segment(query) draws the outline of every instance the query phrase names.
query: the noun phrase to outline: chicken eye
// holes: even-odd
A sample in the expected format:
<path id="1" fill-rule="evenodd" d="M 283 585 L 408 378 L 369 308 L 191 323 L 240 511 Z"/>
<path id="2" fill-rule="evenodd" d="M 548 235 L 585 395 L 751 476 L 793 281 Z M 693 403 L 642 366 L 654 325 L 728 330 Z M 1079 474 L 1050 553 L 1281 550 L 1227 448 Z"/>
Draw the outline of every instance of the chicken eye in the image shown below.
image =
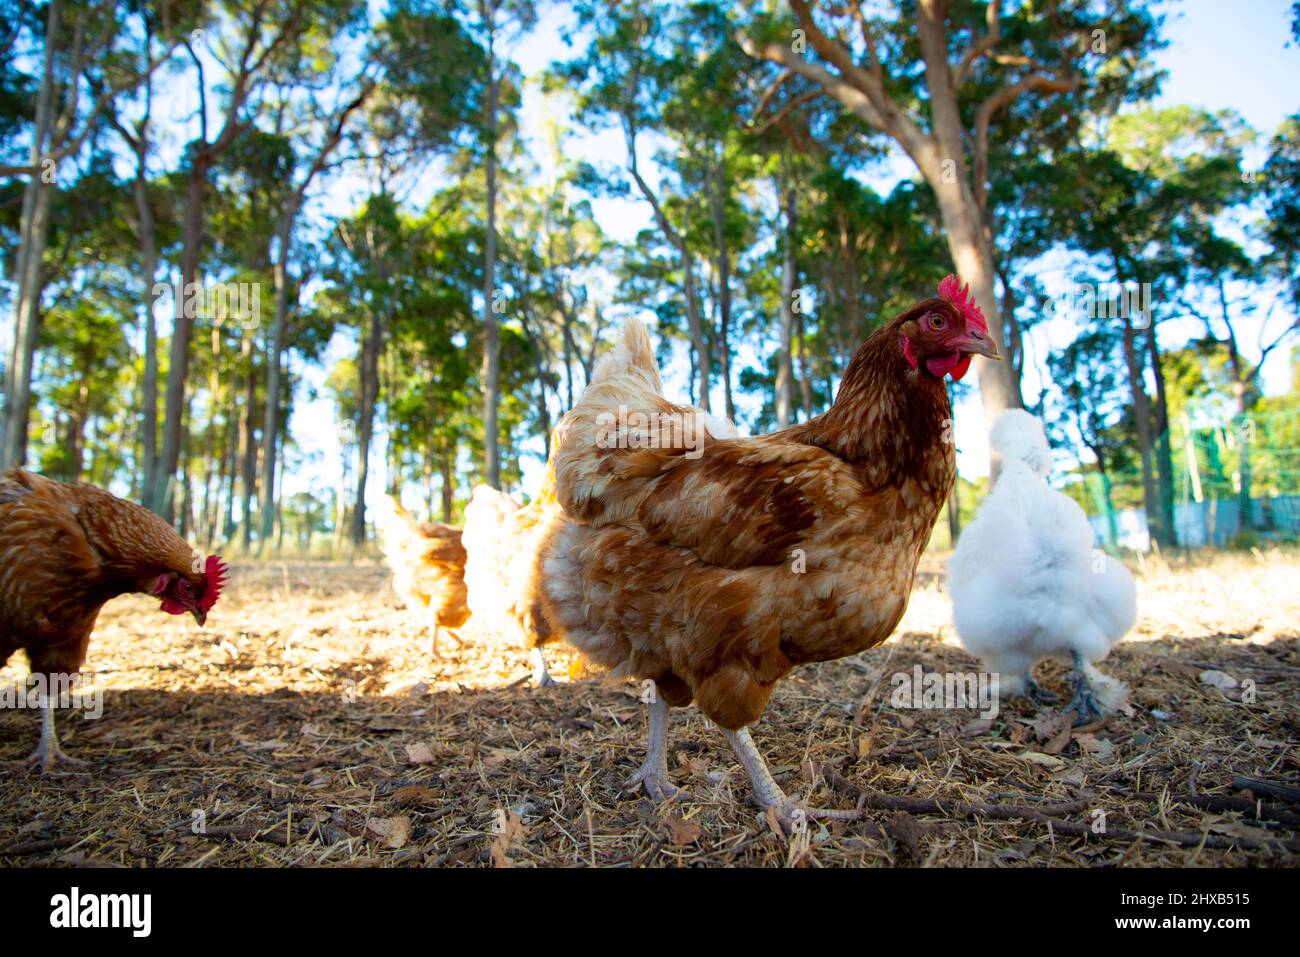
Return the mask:
<path id="1" fill-rule="evenodd" d="M 928 318 L 928 324 L 931 329 L 936 330 L 942 330 L 946 324 L 946 319 L 943 315 L 935 313 L 931 313 Z"/>

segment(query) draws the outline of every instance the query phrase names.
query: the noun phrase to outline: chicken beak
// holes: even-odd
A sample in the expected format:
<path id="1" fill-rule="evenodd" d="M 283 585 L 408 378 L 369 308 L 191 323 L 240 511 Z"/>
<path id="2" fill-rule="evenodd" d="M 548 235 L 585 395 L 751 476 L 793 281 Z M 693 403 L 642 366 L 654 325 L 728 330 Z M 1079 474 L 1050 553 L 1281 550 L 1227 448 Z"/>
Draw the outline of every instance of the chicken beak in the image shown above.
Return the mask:
<path id="1" fill-rule="evenodd" d="M 994 342 L 987 334 L 974 329 L 968 329 L 965 333 L 949 343 L 962 353 L 979 355 L 995 360 L 1001 360 L 1001 356 Z"/>
<path id="2" fill-rule="evenodd" d="M 196 608 L 191 610 L 191 613 L 199 626 L 203 627 L 206 620 L 206 612 L 201 609 Z"/>

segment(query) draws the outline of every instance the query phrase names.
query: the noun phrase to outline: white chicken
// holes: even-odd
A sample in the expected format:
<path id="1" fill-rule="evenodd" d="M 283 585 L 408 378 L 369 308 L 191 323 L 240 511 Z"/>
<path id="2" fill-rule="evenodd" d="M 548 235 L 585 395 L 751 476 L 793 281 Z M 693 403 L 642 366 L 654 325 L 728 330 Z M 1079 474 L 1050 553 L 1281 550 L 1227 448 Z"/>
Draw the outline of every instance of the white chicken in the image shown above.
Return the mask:
<path id="1" fill-rule="evenodd" d="M 999 690 L 1051 699 L 1034 681 L 1030 670 L 1041 658 L 1052 657 L 1073 661 L 1074 695 L 1066 711 L 1075 713 L 1080 724 L 1111 712 L 1121 704 L 1128 690 L 1122 683 L 1099 672 L 1095 666 L 1130 629 L 1136 620 L 1136 588 L 1126 567 L 1095 547 L 1094 532 L 1079 504 L 1046 484 L 1051 468 L 1050 450 L 1040 421 L 1022 410 L 1008 410 L 997 419 L 989 440 L 1001 458 L 1001 472 L 970 526 L 964 530 L 947 571 L 956 628 L 965 649 L 982 659 L 987 670 L 999 673 Z"/>

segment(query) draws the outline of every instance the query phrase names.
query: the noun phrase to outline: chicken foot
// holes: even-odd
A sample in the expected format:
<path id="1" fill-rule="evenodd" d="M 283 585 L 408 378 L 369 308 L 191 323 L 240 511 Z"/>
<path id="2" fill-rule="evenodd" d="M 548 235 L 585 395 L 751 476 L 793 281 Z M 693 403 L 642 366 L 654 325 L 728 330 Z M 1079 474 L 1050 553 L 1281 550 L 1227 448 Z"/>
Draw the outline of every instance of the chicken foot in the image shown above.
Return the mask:
<path id="1" fill-rule="evenodd" d="M 669 710 L 667 702 L 659 695 L 651 682 L 648 718 L 648 746 L 646 758 L 638 770 L 625 782 L 624 787 L 630 790 L 640 784 L 655 804 L 675 798 L 683 801 L 690 800 L 690 794 L 672 784 L 668 778 L 667 757 L 667 733 Z"/>
<path id="2" fill-rule="evenodd" d="M 1036 703 L 1050 705 L 1055 704 L 1058 700 L 1058 696 L 1054 693 L 1048 691 L 1036 682 L 1031 673 L 1025 675 L 1024 695 Z"/>
<path id="3" fill-rule="evenodd" d="M 540 647 L 533 647 L 530 651 L 530 659 L 533 666 L 532 677 L 537 687 L 552 687 L 559 685 L 550 675 L 544 653 Z"/>
<path id="4" fill-rule="evenodd" d="M 1077 725 L 1086 724 L 1101 717 L 1104 712 L 1097 700 L 1088 680 L 1082 659 L 1078 651 L 1072 651 L 1071 655 L 1074 663 L 1074 671 L 1070 677 L 1075 689 L 1074 694 L 1066 709 L 1066 713 L 1076 712 L 1078 719 L 1072 723 Z"/>
<path id="5" fill-rule="evenodd" d="M 42 719 L 39 743 L 27 758 L 29 762 L 40 763 L 42 774 L 48 773 L 54 765 L 60 761 L 73 765 L 86 765 L 85 761 L 71 757 L 62 750 L 58 739 L 55 724 L 55 705 L 42 700 Z"/>
<path id="6" fill-rule="evenodd" d="M 743 727 L 736 731 L 722 729 L 750 779 L 757 800 L 764 808 L 773 812 L 784 831 L 788 836 L 811 819 L 855 820 L 862 817 L 861 812 L 810 808 L 805 808 L 797 801 L 787 796 L 776 782 L 752 739 L 748 729 Z"/>

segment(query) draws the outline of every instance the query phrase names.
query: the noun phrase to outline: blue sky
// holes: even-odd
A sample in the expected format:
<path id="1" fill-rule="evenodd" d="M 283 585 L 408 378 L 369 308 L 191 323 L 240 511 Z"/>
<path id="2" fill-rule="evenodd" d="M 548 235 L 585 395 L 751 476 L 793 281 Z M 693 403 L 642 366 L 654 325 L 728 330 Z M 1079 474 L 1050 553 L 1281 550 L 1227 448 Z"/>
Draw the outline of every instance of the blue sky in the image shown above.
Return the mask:
<path id="1" fill-rule="evenodd" d="M 1267 137 L 1286 115 L 1300 108 L 1300 50 L 1289 44 L 1289 0 L 1191 0 L 1169 6 L 1165 33 L 1170 43 L 1155 59 L 1169 73 L 1158 105 L 1185 103 L 1214 110 L 1233 109 Z M 304 391 L 297 401 L 291 427 L 298 442 L 312 460 L 285 478 L 285 493 L 333 487 L 338 467 L 338 447 L 331 403 L 325 397 L 309 402 Z M 559 28 L 571 14 L 566 5 L 550 4 L 533 33 L 511 44 L 506 51 L 530 79 L 538 76 L 553 60 L 571 55 L 561 40 Z M 960 470 L 969 477 L 987 472 L 987 444 L 978 398 L 960 404 L 956 414 Z M 618 240 L 629 240 L 651 221 L 646 204 L 631 200 L 603 200 L 595 205 L 601 229 Z M 623 165 L 622 137 L 615 131 L 576 135 L 565 147 L 568 155 L 602 164 Z M 525 139 L 536 139 L 545 118 L 564 109 L 563 99 L 543 99 L 536 87 L 526 88 L 521 129 Z M 313 206 L 329 213 L 346 213 L 364 185 L 356 180 L 338 180 Z M 1066 319 L 1048 323 L 1031 344 L 1030 361 L 1071 338 L 1073 327 Z M 1279 350 L 1266 373 L 1266 388 L 1273 393 L 1289 387 L 1286 354 Z M 381 432 L 373 463 L 368 499 L 372 502 L 384 485 Z M 540 481 L 542 463 L 531 456 L 525 460 L 523 491 L 532 494 Z M 684 368 L 668 368 L 664 373 L 669 390 L 684 396 Z M 352 340 L 338 336 L 330 351 L 331 358 L 348 354 L 356 348 Z M 642 165 L 653 175 L 653 142 L 646 142 Z M 1171 326 L 1161 332 L 1176 344 L 1189 331 Z M 319 386 L 325 373 L 309 368 L 307 382 Z M 1031 398 L 1038 385 L 1032 369 L 1025 382 Z M 892 164 L 898 175 L 912 175 L 907 161 Z M 739 365 L 755 361 L 753 356 L 742 356 Z M 1047 275 L 1049 291 L 1058 281 Z M 1260 163 L 1262 148 L 1252 159 Z"/>

